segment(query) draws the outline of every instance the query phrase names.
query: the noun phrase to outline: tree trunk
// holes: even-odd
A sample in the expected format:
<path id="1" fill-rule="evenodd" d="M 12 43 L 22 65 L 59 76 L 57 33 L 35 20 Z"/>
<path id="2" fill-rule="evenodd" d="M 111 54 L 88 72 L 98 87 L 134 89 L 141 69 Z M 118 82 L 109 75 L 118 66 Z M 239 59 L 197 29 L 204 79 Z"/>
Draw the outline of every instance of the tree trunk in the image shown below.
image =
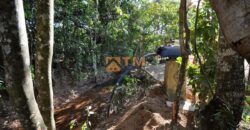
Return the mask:
<path id="1" fill-rule="evenodd" d="M 221 29 L 222 34 L 225 36 L 224 41 L 220 44 L 226 44 L 221 47 L 227 45 L 227 49 L 221 49 L 223 55 L 220 55 L 223 61 L 218 62 L 223 64 L 218 64 L 218 87 L 216 91 L 216 95 L 207 107 L 202 113 L 205 114 L 206 118 L 210 116 L 209 114 L 213 114 L 218 112 L 218 110 L 226 109 L 224 104 L 223 106 L 224 101 L 228 107 L 229 104 L 230 109 L 233 113 L 233 123 L 231 128 L 235 129 L 236 126 L 240 120 L 243 105 L 242 103 L 245 93 L 243 81 L 244 74 L 242 57 L 241 59 L 237 54 L 233 54 L 229 47 L 230 47 L 242 56 L 250 63 L 250 0 L 209 0 L 218 17 L 219 22 Z M 222 121 L 214 122 L 207 122 L 209 127 L 214 126 Z M 229 126 L 224 129 L 228 129 Z M 210 110 L 213 109 L 213 111 Z"/>
<path id="2" fill-rule="evenodd" d="M 1 0 L 0 3 L 0 40 L 4 57 L 5 75 L 5 79 L 7 87 L 8 92 L 11 100 L 15 108 L 18 113 L 23 126 L 27 130 L 32 130 L 36 129 L 43 130 L 47 130 L 39 110 L 34 96 L 33 87 L 30 68 L 30 61 L 28 47 L 28 42 L 25 23 L 23 4 L 21 0 Z"/>
<path id="3" fill-rule="evenodd" d="M 93 64 L 92 62 L 93 73 L 95 74 L 93 74 L 94 78 L 94 81 L 96 84 L 97 80 L 97 72 L 98 74 L 97 65 L 97 60 L 96 49 L 97 51 L 96 39 L 92 40 L 91 39 L 92 44 L 92 48 L 91 52 Z"/>
<path id="4" fill-rule="evenodd" d="M 186 70 L 188 62 L 189 53 L 188 42 L 189 44 L 190 31 L 187 24 L 187 0 L 181 0 L 179 11 L 179 39 L 181 50 L 182 63 L 181 64 L 179 73 L 178 82 L 176 90 L 176 94 L 174 100 L 173 106 L 172 123 L 172 128 L 173 130 L 177 129 L 177 123 L 179 108 L 179 104 L 182 90 L 182 86 L 183 88 L 185 82 Z"/>
<path id="5" fill-rule="evenodd" d="M 54 4 L 53 0 L 38 0 L 37 3 L 37 39 L 36 66 L 36 73 L 35 78 L 36 86 L 38 90 L 38 96 L 37 98 L 40 110 L 46 124 L 49 130 L 55 130 L 54 112 L 53 99 L 52 77 L 51 71 L 52 67 L 52 63 L 54 32 L 53 27 L 54 19 L 53 13 Z"/>
<path id="6" fill-rule="evenodd" d="M 249 62 L 250 62 L 250 1 L 248 0 L 210 0 L 210 2 L 218 17 L 220 25 L 222 32 L 225 37 L 225 41 L 237 52 L 242 56 Z"/>
<path id="7" fill-rule="evenodd" d="M 235 51 L 232 50 L 229 44 L 225 42 L 223 36 L 220 36 L 220 39 L 218 52 L 217 75 L 217 81 L 216 92 L 214 97 L 202 112 L 204 117 L 202 121 L 202 130 L 229 130 L 236 129 L 238 124 L 241 119 L 243 109 L 243 105 L 245 93 L 244 76 L 244 62 L 242 57 L 238 55 Z"/>

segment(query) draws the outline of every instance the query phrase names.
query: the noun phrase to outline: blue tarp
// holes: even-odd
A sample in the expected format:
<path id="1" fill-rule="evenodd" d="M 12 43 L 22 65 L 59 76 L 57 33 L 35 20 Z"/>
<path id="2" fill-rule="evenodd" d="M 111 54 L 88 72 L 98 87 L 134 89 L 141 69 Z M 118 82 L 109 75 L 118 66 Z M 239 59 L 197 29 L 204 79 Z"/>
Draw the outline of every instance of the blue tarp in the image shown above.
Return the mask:
<path id="1" fill-rule="evenodd" d="M 157 50 L 157 54 L 161 56 L 162 57 L 176 58 L 180 56 L 181 55 L 180 46 L 168 45 L 163 45 L 165 46 L 160 46 Z"/>

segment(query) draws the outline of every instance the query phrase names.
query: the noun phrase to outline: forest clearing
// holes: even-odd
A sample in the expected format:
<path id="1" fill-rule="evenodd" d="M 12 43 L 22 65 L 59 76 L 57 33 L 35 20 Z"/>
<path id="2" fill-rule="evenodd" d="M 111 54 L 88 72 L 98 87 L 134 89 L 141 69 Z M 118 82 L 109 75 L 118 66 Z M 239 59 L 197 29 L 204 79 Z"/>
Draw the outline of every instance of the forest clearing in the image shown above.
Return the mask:
<path id="1" fill-rule="evenodd" d="M 249 67 L 250 57 L 250 0 L 244 0 L 98 0 L 0 0 L 0 130 L 250 130 L 250 71 Z"/>

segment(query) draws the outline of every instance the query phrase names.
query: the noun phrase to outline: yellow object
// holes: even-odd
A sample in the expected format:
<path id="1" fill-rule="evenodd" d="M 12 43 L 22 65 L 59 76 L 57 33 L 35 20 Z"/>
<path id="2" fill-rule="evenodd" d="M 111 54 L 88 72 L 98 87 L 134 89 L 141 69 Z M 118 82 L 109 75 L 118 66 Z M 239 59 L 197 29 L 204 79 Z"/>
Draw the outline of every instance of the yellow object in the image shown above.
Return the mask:
<path id="1" fill-rule="evenodd" d="M 166 63 L 165 68 L 164 85 L 168 96 L 168 100 L 170 101 L 174 101 L 174 99 L 175 95 L 178 82 L 179 74 L 179 72 L 180 64 L 179 64 L 174 60 L 168 60 Z M 182 92 L 181 97 L 183 99 L 185 99 L 185 92 L 186 84 L 185 82 L 182 88 Z"/>

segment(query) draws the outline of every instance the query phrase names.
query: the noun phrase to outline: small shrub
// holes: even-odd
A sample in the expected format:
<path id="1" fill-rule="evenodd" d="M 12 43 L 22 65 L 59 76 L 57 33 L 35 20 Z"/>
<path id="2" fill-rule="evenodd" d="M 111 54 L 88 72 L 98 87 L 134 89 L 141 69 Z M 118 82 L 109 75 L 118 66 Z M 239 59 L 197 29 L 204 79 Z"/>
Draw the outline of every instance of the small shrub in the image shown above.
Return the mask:
<path id="1" fill-rule="evenodd" d="M 90 130 L 91 124 L 90 120 L 89 122 L 89 117 L 93 114 L 95 113 L 93 111 L 89 111 L 93 108 L 90 106 L 89 105 L 86 109 L 87 114 L 86 121 L 82 124 L 81 129 L 82 130 Z M 70 130 L 74 130 L 72 129 L 75 128 L 77 123 L 77 120 L 75 119 L 73 120 L 71 120 L 69 124 L 70 128 Z"/>

